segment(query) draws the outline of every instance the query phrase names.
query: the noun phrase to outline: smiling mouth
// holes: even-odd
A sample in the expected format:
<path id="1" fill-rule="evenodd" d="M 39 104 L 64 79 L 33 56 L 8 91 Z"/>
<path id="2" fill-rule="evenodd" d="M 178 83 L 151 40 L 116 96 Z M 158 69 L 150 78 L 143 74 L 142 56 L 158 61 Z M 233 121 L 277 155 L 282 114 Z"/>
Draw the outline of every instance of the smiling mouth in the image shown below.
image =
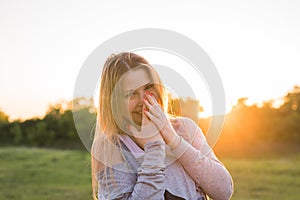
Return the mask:
<path id="1" fill-rule="evenodd" d="M 132 117 L 139 120 L 142 118 L 142 111 L 136 111 L 132 113 Z"/>
<path id="2" fill-rule="evenodd" d="M 140 125 L 142 120 L 142 111 L 137 111 L 139 112 L 136 111 L 134 112 L 132 112 L 132 116 L 131 116 L 133 121 L 134 121 L 135 124 Z"/>

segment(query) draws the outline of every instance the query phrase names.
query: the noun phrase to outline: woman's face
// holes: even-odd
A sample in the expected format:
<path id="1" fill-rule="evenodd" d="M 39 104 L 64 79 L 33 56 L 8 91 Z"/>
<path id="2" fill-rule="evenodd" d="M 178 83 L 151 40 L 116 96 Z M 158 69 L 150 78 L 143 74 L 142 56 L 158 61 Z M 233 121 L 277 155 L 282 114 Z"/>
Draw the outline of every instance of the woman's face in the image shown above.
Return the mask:
<path id="1" fill-rule="evenodd" d="M 122 93 L 124 101 L 125 109 L 128 108 L 128 112 L 130 116 L 129 116 L 134 123 L 140 126 L 142 122 L 142 115 L 144 102 L 143 101 L 144 96 L 145 98 L 145 93 L 148 92 L 152 94 L 156 99 L 158 98 L 158 94 L 154 86 L 154 84 L 150 77 L 145 69 L 139 69 L 135 70 L 132 70 L 126 73 L 123 80 L 122 85 Z"/>

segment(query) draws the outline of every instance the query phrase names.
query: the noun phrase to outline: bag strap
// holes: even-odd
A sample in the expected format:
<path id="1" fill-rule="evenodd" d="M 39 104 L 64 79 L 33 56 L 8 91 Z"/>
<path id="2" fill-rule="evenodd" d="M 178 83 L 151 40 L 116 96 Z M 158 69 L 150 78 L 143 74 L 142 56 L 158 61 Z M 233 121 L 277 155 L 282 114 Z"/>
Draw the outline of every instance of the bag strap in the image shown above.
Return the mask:
<path id="1" fill-rule="evenodd" d="M 121 148 L 118 143 L 118 141 L 116 145 L 121 149 L 122 153 L 125 158 L 125 160 L 128 165 L 133 171 L 135 173 L 137 173 L 138 172 L 139 164 L 137 160 L 128 148 L 123 141 L 120 140 Z"/>

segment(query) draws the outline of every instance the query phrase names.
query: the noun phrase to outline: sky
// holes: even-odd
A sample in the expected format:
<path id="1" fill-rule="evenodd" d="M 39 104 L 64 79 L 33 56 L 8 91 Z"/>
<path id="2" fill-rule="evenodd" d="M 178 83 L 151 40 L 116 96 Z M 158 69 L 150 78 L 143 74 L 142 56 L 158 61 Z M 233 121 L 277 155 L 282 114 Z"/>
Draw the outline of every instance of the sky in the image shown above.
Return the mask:
<path id="1" fill-rule="evenodd" d="M 93 50 L 107 40 L 114 36 L 127 31 L 143 28 L 158 28 L 172 30 L 187 36 L 201 46 L 213 61 L 221 77 L 225 91 L 226 103 L 229 107 L 235 104 L 240 97 L 249 97 L 249 103 L 259 103 L 267 100 L 281 98 L 296 85 L 300 85 L 300 56 L 300 2 L 295 0 L 259 0 L 239 1 L 235 0 L 219 1 L 163 1 L 159 0 L 145 1 L 132 0 L 124 1 L 100 1 L 58 0 L 44 1 L 36 0 L 18 1 L 14 0 L 8 1 L 0 0 L 0 109 L 10 116 L 10 120 L 30 118 L 36 116 L 43 116 L 50 105 L 63 100 L 71 100 L 73 96 L 75 81 L 82 65 Z M 207 105 L 203 105 L 205 111 Z"/>

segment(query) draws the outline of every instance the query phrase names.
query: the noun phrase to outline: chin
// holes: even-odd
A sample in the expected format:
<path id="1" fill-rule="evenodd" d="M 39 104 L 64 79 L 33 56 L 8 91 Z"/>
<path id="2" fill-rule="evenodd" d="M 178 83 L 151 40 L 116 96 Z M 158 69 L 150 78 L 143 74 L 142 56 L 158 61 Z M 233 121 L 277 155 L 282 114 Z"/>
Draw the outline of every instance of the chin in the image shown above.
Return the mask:
<path id="1" fill-rule="evenodd" d="M 142 120 L 141 119 L 135 120 L 137 119 L 133 119 L 133 121 L 135 124 L 136 125 L 141 126 L 142 122 Z"/>
<path id="2" fill-rule="evenodd" d="M 142 122 L 142 116 L 137 114 L 133 114 L 132 116 L 132 120 L 135 124 L 136 125 L 141 126 Z"/>

